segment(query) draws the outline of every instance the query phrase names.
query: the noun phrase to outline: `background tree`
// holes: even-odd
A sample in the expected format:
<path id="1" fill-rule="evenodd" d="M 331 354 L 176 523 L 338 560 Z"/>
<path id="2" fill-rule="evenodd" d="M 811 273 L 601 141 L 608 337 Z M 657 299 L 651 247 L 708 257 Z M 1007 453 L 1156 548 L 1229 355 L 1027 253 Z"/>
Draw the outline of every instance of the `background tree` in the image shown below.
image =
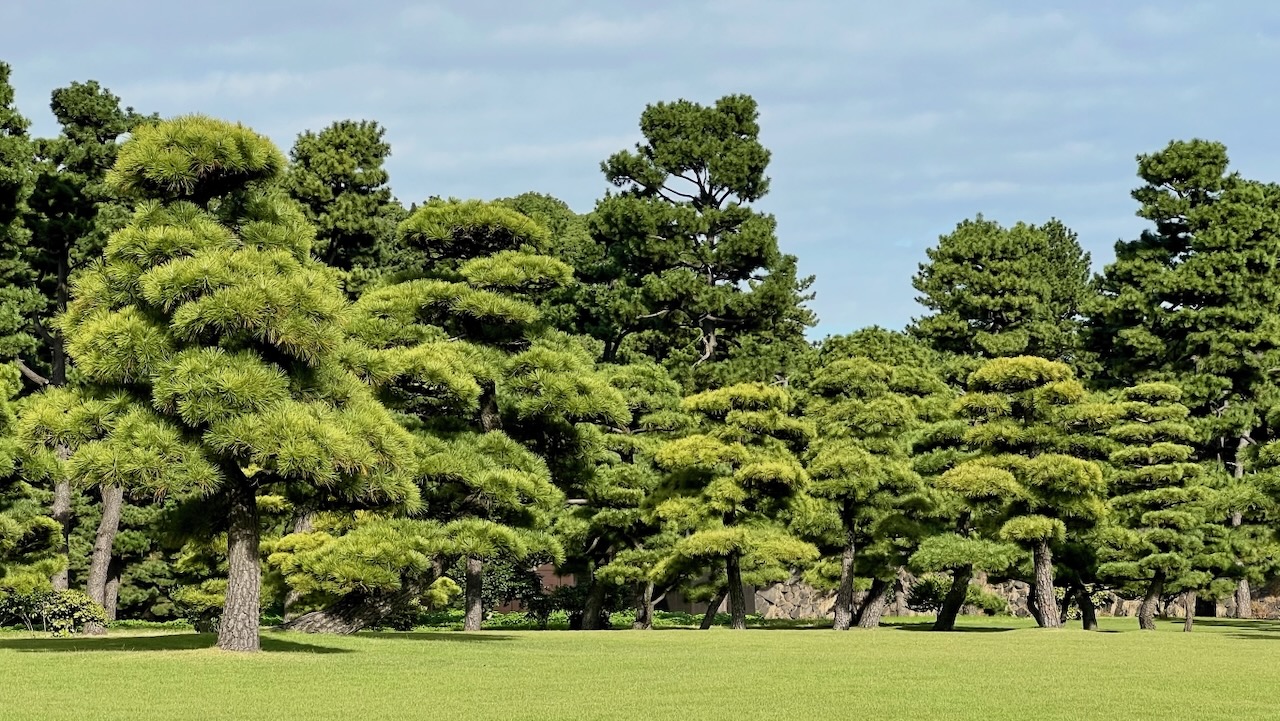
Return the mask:
<path id="1" fill-rule="evenodd" d="M 742 384 L 686 397 L 683 408 L 700 419 L 698 432 L 663 444 L 656 454 L 657 464 L 668 473 L 665 492 L 668 496 L 657 509 L 661 518 L 684 534 L 663 564 L 668 566 L 695 565 L 704 570 L 723 567 L 733 629 L 745 629 L 744 577 L 760 582 L 785 580 L 799 564 L 816 559 L 817 548 L 793 535 L 785 522 L 792 502 L 807 490 L 809 478 L 796 453 L 803 452 L 814 434 L 810 423 L 792 416 L 794 402 L 786 389 L 762 384 Z"/>
<path id="2" fill-rule="evenodd" d="M 347 307 L 333 271 L 309 259 L 312 231 L 301 213 L 277 188 L 285 160 L 269 141 L 245 128 L 195 115 L 137 129 L 107 179 L 118 193 L 144 200 L 130 224 L 110 238 L 104 260 L 77 277 L 63 326 L 70 353 L 89 384 L 120 389 L 136 399 L 105 438 L 85 444 L 69 459 L 86 485 L 118 485 L 153 490 L 200 489 L 227 526 L 228 580 L 218 646 L 228 650 L 257 650 L 261 582 L 258 495 L 272 493 L 296 502 L 356 504 L 416 503 L 417 490 L 402 469 L 411 462 L 410 439 L 355 377 L 341 368 L 336 357 Z"/>
<path id="3" fill-rule="evenodd" d="M 1155 224 L 1135 240 L 1116 243 L 1116 261 L 1107 266 L 1097 283 L 1102 295 L 1090 314 L 1090 343 L 1105 354 L 1104 381 L 1121 387 L 1152 380 L 1177 384 L 1197 430 L 1197 455 L 1204 460 L 1219 460 L 1240 483 L 1246 483 L 1244 455 L 1262 421 L 1268 399 L 1274 396 L 1272 369 L 1276 368 L 1280 305 L 1280 189 L 1229 173 L 1226 149 L 1221 143 L 1198 140 L 1172 142 L 1159 152 L 1138 156 L 1138 174 L 1145 184 L 1131 194 L 1141 204 L 1137 214 Z M 1250 605 L 1247 581 L 1241 581 L 1236 607 L 1247 617 Z M 1242 523 L 1243 508 L 1230 514 L 1234 525 Z"/>
<path id="4" fill-rule="evenodd" d="M 952 233 L 940 237 L 937 245 L 927 251 L 928 259 L 913 278 L 913 287 L 922 294 L 916 300 L 932 312 L 913 321 L 909 331 L 938 351 L 982 358 L 1030 355 L 1066 362 L 1084 374 L 1092 369 L 1092 358 L 1084 353 L 1080 315 L 1091 294 L 1089 286 L 1090 256 L 1081 249 L 1075 233 L 1055 219 L 1038 226 L 1020 222 L 1008 228 L 981 216 L 959 223 Z"/>
<path id="5" fill-rule="evenodd" d="M 622 190 L 600 199 L 591 218 L 592 234 L 603 247 L 603 259 L 584 270 L 583 282 L 598 287 L 587 295 L 599 309 L 590 310 L 591 324 L 583 327 L 605 343 L 603 360 L 613 362 L 633 351 L 661 361 L 687 389 L 706 387 L 708 367 L 729 357 L 731 350 L 747 336 L 760 333 L 768 342 L 794 348 L 805 346 L 803 332 L 815 323 L 814 315 L 803 306 L 811 279 L 797 278 L 793 259 L 778 251 L 774 219 L 750 207 L 767 192 L 769 152 L 758 142 L 757 104 L 748 96 L 726 96 L 710 107 L 684 100 L 647 106 L 639 122 L 645 139 L 633 152 L 617 152 L 601 165 L 607 179 Z"/>
<path id="6" fill-rule="evenodd" d="M 26 473 L 20 468 L 24 454 L 18 438 L 14 399 L 21 385 L 18 371 L 10 365 L 0 366 L 0 589 L 25 589 L 46 585 L 53 569 L 66 561 L 57 552 L 60 526 L 44 512 L 39 495 L 24 477 Z"/>
<path id="7" fill-rule="evenodd" d="M 374 268 L 385 262 L 394 242 L 396 225 L 406 216 L 403 207 L 393 197 L 388 185 L 389 175 L 383 166 L 392 151 L 384 139 L 385 129 L 373 121 L 341 120 L 318 132 L 306 131 L 299 135 L 290 153 L 291 163 L 286 176 L 286 186 L 291 196 L 301 203 L 308 218 L 316 226 L 316 242 L 312 252 L 324 263 L 348 271 L 357 267 Z"/>

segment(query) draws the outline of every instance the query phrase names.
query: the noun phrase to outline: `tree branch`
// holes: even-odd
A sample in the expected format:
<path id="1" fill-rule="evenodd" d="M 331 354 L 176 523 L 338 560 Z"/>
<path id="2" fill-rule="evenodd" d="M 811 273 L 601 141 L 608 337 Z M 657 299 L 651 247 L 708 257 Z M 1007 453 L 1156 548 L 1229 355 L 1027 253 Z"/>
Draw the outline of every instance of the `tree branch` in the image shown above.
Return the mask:
<path id="1" fill-rule="evenodd" d="M 50 385 L 50 380 L 42 376 L 29 367 L 22 359 L 16 359 L 15 362 L 22 375 L 37 385 L 43 387 Z"/>

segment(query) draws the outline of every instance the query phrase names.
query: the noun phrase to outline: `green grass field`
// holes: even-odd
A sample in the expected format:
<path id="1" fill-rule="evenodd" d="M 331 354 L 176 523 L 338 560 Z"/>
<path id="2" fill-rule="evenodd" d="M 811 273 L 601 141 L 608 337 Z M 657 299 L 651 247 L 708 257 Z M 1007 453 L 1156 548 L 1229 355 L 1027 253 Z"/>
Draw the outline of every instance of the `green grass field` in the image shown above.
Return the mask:
<path id="1" fill-rule="evenodd" d="M 1162 622 L 1158 633 L 1138 633 L 1134 619 L 1103 619 L 1103 632 L 1041 631 L 1013 619 L 966 619 L 965 633 L 932 633 L 916 619 L 873 631 L 834 632 L 820 629 L 604 632 L 526 631 L 366 633 L 351 637 L 264 633 L 263 654 L 231 655 L 212 649 L 213 637 L 191 633 L 117 632 L 105 639 L 49 639 L 16 632 L 0 632 L 0 719 L 91 721 L 119 718 L 134 721 L 456 719 L 942 719 L 1025 720 L 1072 719 L 1263 719 L 1280 717 L 1280 622 L 1201 621 L 1193 634 L 1180 633 L 1181 623 Z"/>

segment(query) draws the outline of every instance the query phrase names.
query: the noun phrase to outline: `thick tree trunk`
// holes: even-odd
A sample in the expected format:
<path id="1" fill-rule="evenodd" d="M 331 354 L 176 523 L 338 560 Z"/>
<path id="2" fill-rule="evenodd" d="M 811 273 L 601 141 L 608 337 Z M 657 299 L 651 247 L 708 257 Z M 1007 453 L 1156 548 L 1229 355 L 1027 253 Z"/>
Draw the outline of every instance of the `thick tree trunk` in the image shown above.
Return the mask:
<path id="1" fill-rule="evenodd" d="M 714 625 L 714 621 L 720 607 L 723 603 L 728 593 L 727 589 L 722 589 L 711 601 L 700 625 L 700 630 L 708 630 Z"/>
<path id="2" fill-rule="evenodd" d="M 846 543 L 841 556 L 839 584 L 836 595 L 834 611 L 833 630 L 848 630 L 853 622 L 854 608 L 854 565 L 856 548 L 854 535 L 853 531 L 847 531 Z"/>
<path id="3" fill-rule="evenodd" d="M 1235 618 L 1242 619 L 1248 619 L 1253 617 L 1249 580 L 1243 577 L 1238 583 L 1235 593 Z M 1248 436 L 1241 436 L 1238 440 L 1233 475 L 1237 480 L 1244 477 L 1244 456 L 1250 442 Z M 1237 528 L 1242 525 L 1244 514 L 1240 511 L 1233 511 L 1231 517 L 1231 528 Z M 1237 566 L 1242 565 L 1237 561 Z"/>
<path id="4" fill-rule="evenodd" d="M 855 625 L 860 628 L 877 628 L 888 604 L 889 597 L 893 589 L 893 582 L 875 577 L 864 601 L 857 611 L 854 621 Z"/>
<path id="5" fill-rule="evenodd" d="M 247 478 L 228 477 L 229 522 L 227 546 L 228 562 L 228 583 L 223 611 L 220 622 L 217 646 L 222 650 L 251 652 L 260 650 L 259 630 L 260 618 L 261 574 L 259 551 L 260 530 L 255 487 Z"/>
<path id="6" fill-rule="evenodd" d="M 283 619 L 286 623 L 297 617 L 296 606 L 303 594 L 291 587 L 286 593 L 283 604 Z M 314 528 L 314 513 L 308 512 L 302 512 L 295 516 L 292 533 L 308 533 Z"/>
<path id="7" fill-rule="evenodd" d="M 113 621 L 117 620 L 119 592 L 122 570 L 121 565 L 118 561 L 112 564 L 104 590 L 104 611 L 108 621 Z"/>
<path id="8" fill-rule="evenodd" d="M 286 630 L 313 633 L 353 634 L 372 625 L 421 596 L 427 584 L 405 583 L 402 590 L 388 594 L 351 593 L 325 609 L 304 614 L 281 625 Z"/>
<path id="9" fill-rule="evenodd" d="M 651 581 L 637 584 L 635 611 L 635 618 L 632 625 L 633 630 L 651 630 L 653 625 L 653 607 L 654 585 Z"/>
<path id="10" fill-rule="evenodd" d="M 1036 598 L 1036 604 L 1040 612 L 1039 625 L 1045 628 L 1058 628 L 1062 626 L 1054 593 L 1054 584 L 1053 565 L 1051 549 L 1046 541 L 1041 541 L 1036 544 L 1034 551 L 1034 568 L 1035 586 L 1033 592 Z"/>
<path id="11" fill-rule="evenodd" d="M 1139 627 L 1143 630 L 1155 630 L 1155 618 L 1157 604 L 1162 594 L 1165 580 L 1162 572 L 1154 575 L 1149 584 L 1148 588 L 1138 612 Z"/>
<path id="12" fill-rule="evenodd" d="M 1081 610 L 1082 629 L 1089 631 L 1098 629 L 1098 625 L 1096 609 L 1087 587 L 1083 585 L 1077 586 L 1076 598 Z"/>
<path id="13" fill-rule="evenodd" d="M 746 630 L 746 606 L 741 571 L 739 552 L 731 552 L 726 559 L 726 573 L 728 584 L 728 592 L 731 620 L 731 628 L 737 630 Z"/>
<path id="14" fill-rule="evenodd" d="M 491 381 L 485 381 L 481 387 L 481 395 L 479 399 L 479 421 L 482 431 L 488 432 L 502 429 L 501 416 L 497 400 L 496 385 Z"/>
<path id="15" fill-rule="evenodd" d="M 936 631 L 952 631 L 955 627 L 956 620 L 964 604 L 970 582 L 973 576 L 973 569 L 970 565 L 953 570 L 953 581 L 949 590 L 943 601 L 933 628 Z"/>
<path id="16" fill-rule="evenodd" d="M 1235 618 L 1242 619 L 1249 619 L 1253 618 L 1252 608 L 1251 591 L 1248 579 L 1240 579 L 1237 585 L 1235 593 Z"/>
<path id="17" fill-rule="evenodd" d="M 588 592 L 584 603 L 581 630 L 600 630 L 606 627 L 604 620 L 604 607 L 607 590 L 606 585 L 597 580 L 592 573 Z"/>
<path id="18" fill-rule="evenodd" d="M 86 592 L 90 599 L 105 609 L 106 603 L 106 585 L 108 581 L 113 552 L 114 541 L 118 532 L 123 502 L 123 488 L 116 486 L 102 488 L 102 516 L 97 530 L 88 573 Z M 84 633 L 90 635 L 102 635 L 106 633 L 106 627 L 97 623 L 87 623 L 84 628 Z"/>
<path id="19" fill-rule="evenodd" d="M 1194 590 L 1189 590 L 1184 593 L 1184 605 L 1185 615 L 1183 632 L 1192 632 L 1194 624 L 1195 611 L 1198 593 Z"/>
<path id="20" fill-rule="evenodd" d="M 464 598 L 465 604 L 464 631 L 480 631 L 484 615 L 484 610 L 482 593 L 483 581 L 483 561 L 478 558 L 466 558 Z"/>
<path id="21" fill-rule="evenodd" d="M 1043 618 L 1040 611 L 1034 585 L 1033 583 L 1030 588 L 1027 600 L 1027 607 L 1029 613 L 1038 626 L 1043 627 Z"/>

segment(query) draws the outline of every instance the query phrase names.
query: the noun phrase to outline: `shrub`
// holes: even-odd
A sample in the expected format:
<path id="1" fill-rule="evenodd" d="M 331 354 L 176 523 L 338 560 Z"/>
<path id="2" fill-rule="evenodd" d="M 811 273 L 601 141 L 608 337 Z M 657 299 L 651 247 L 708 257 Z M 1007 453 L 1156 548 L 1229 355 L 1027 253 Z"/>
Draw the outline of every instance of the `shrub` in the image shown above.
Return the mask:
<path id="1" fill-rule="evenodd" d="M 37 627 L 56 636 L 65 636 L 78 631 L 87 623 L 95 622 L 106 626 L 107 621 L 104 609 L 91 600 L 84 592 L 76 590 L 58 591 L 33 591 L 22 593 L 10 591 L 0 594 L 0 618 L 19 621 L 30 631 L 34 632 Z"/>
<path id="2" fill-rule="evenodd" d="M 920 613 L 936 613 L 941 608 L 943 600 L 950 587 L 951 578 L 944 574 L 927 574 L 917 579 L 908 591 L 908 607 Z M 966 591 L 965 605 L 975 606 L 988 616 L 1009 614 L 1008 603 L 1004 597 L 971 584 Z"/>

